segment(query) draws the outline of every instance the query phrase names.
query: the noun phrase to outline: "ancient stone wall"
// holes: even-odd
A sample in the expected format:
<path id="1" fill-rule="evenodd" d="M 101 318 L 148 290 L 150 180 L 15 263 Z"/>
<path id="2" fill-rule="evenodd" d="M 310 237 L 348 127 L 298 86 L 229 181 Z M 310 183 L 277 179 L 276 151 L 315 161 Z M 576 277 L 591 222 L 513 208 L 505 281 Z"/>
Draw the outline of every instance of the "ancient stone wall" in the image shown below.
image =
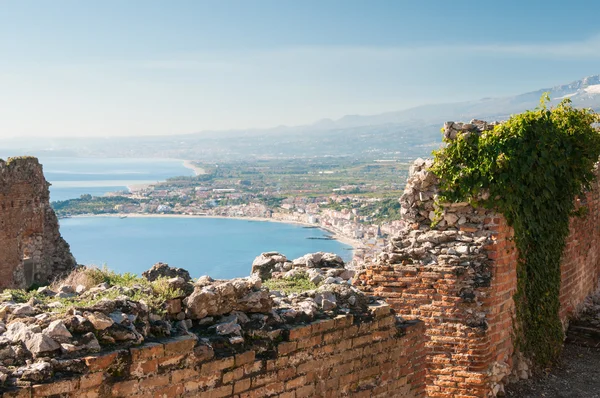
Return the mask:
<path id="1" fill-rule="evenodd" d="M 35 283 L 42 284 L 60 274 L 70 270 L 76 265 L 68 245 L 60 236 L 57 219 L 49 204 L 48 184 L 43 176 L 42 167 L 35 158 L 12 158 L 6 162 L 0 159 L 0 289 L 12 287 L 25 287 Z"/>
<path id="2" fill-rule="evenodd" d="M 264 353 L 251 349 L 235 354 L 221 354 L 203 339 L 190 335 L 146 344 L 139 347 L 103 353 L 76 360 L 59 360 L 53 367 L 63 369 L 61 378 L 53 382 L 25 387 L 4 393 L 4 397 L 150 397 L 280 397 L 422 397 L 424 372 L 423 351 L 423 324 L 418 322 L 410 325 L 397 326 L 395 317 L 386 304 L 371 308 L 372 318 L 360 321 L 351 315 L 341 315 L 335 318 L 318 321 L 286 331 L 284 339 L 277 344 L 273 352 Z"/>
<path id="3" fill-rule="evenodd" d="M 592 190 L 578 201 L 578 206 L 587 206 L 587 214 L 583 217 L 575 217 L 571 219 L 570 232 L 561 265 L 561 291 L 560 295 L 561 307 L 560 315 L 563 322 L 567 320 L 579 311 L 584 300 L 598 285 L 600 274 L 600 173 L 596 173 L 599 177 Z"/>
<path id="4" fill-rule="evenodd" d="M 355 284 L 362 289 L 385 299 L 405 319 L 421 319 L 426 325 L 426 394 L 432 397 L 476 397 L 495 396 L 507 381 L 530 375 L 528 363 L 515 349 L 513 322 L 515 311 L 513 296 L 516 290 L 517 276 L 516 271 L 518 254 L 512 239 L 513 232 L 502 215 L 464 203 L 445 205 L 435 205 L 437 178 L 427 170 L 432 162 L 418 159 L 412 167 L 406 189 L 400 200 L 405 220 L 409 226 L 401 235 L 393 239 L 390 246 L 375 263 L 362 272 Z M 600 183 L 598 182 L 580 202 L 588 208 L 588 214 L 584 218 L 572 218 L 571 229 L 561 266 L 562 271 L 561 296 L 561 318 L 566 325 L 569 318 L 575 314 L 585 299 L 597 287 L 600 273 Z M 452 139 L 457 135 L 488 130 L 493 125 L 474 120 L 471 124 L 446 123 L 446 137 Z M 439 223 L 432 227 L 433 220 Z"/>
<path id="5" fill-rule="evenodd" d="M 330 397 L 443 397 L 470 398 L 496 396 L 507 382 L 530 374 L 528 361 L 515 350 L 513 327 L 518 254 L 513 241 L 513 232 L 502 215 L 464 203 L 436 204 L 437 178 L 427 170 L 432 162 L 418 159 L 411 169 L 407 186 L 400 201 L 407 227 L 375 262 L 357 273 L 353 288 L 346 282 L 356 270 L 347 270 L 334 255 L 315 253 L 290 262 L 280 253 L 264 253 L 253 262 L 254 278 L 218 281 L 205 277 L 192 283 L 187 273 L 166 274 L 186 295 L 164 302 L 165 317 L 149 313 L 146 304 L 125 298 L 98 301 L 93 307 L 75 307 L 64 313 L 45 314 L 25 303 L 6 303 L 0 307 L 1 324 L 0 356 L 15 357 L 10 369 L 0 369 L 0 380 L 6 397 L 114 397 L 123 396 L 156 397 Z M 17 264 L 0 269 L 3 277 L 26 279 L 23 258 L 43 262 L 49 252 L 53 268 L 66 261 L 68 249 L 58 234 L 54 215 L 47 208 L 48 191 L 38 163 L 25 159 L 10 165 L 0 164 L 0 245 L 11 249 L 0 253 L 0 264 Z M 600 267 L 600 180 L 577 204 L 588 208 L 586 216 L 573 218 L 561 266 L 561 318 L 565 324 L 578 312 L 583 301 L 598 285 Z M 322 286 L 311 292 L 284 294 L 261 287 L 260 278 L 291 276 L 300 270 Z M 490 129 L 488 123 L 476 121 L 470 124 L 447 123 L 447 137 Z M 144 288 L 100 285 L 80 294 L 86 297 L 111 290 L 123 294 Z M 67 342 L 48 344 L 61 332 L 70 336 Z M 167 267 L 160 264 L 146 275 L 147 279 Z M 355 289 L 386 299 L 385 305 Z M 157 332 L 179 337 L 159 340 Z M 73 286 L 59 294 L 75 295 Z M 30 181 L 43 182 L 42 188 Z M 57 294 L 44 288 L 44 294 Z M 103 353 L 86 356 L 101 349 Z"/>
<path id="6" fill-rule="evenodd" d="M 502 363 L 512 356 L 512 351 L 499 346 L 510 346 L 510 312 L 500 311 L 504 300 L 512 300 L 513 283 L 494 285 L 496 278 L 510 280 L 510 266 L 495 268 L 489 246 L 496 244 L 501 218 L 492 212 L 473 208 L 466 203 L 453 204 L 445 207 L 443 216 L 435 228 L 430 228 L 431 222 L 436 219 L 434 202 L 437 180 L 427 169 L 431 161 L 417 160 L 412 168 L 406 190 L 401 200 L 405 220 L 411 226 L 401 235 L 393 239 L 386 253 L 380 256 L 378 263 L 366 269 L 357 282 L 362 289 L 385 299 L 404 319 L 421 319 L 426 325 L 427 395 L 434 397 L 485 397 L 490 389 L 489 367 L 495 362 Z"/>

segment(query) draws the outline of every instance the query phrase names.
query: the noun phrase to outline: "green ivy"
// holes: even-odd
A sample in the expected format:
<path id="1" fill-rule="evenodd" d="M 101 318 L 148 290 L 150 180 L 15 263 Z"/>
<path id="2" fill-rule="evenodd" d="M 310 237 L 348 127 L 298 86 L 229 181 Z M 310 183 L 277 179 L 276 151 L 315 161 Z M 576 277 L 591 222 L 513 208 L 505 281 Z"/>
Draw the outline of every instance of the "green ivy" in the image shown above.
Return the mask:
<path id="1" fill-rule="evenodd" d="M 548 94 L 540 100 L 541 105 L 535 110 L 512 116 L 509 120 L 483 133 L 461 134 L 454 140 L 445 140 L 447 145 L 434 153 L 435 161 L 432 170 L 440 179 L 440 202 L 468 201 L 500 212 L 514 229 L 516 246 L 519 252 L 517 291 L 514 297 L 516 305 L 516 332 L 521 350 L 541 365 L 547 365 L 556 358 L 561 349 L 564 337 L 559 315 L 560 261 L 569 231 L 569 219 L 575 212 L 575 198 L 589 188 L 595 177 L 594 166 L 600 156 L 600 134 L 593 124 L 600 121 L 600 115 L 588 109 L 574 109 L 566 99 L 554 108 L 547 108 Z M 579 211 L 580 216 L 586 211 Z"/>

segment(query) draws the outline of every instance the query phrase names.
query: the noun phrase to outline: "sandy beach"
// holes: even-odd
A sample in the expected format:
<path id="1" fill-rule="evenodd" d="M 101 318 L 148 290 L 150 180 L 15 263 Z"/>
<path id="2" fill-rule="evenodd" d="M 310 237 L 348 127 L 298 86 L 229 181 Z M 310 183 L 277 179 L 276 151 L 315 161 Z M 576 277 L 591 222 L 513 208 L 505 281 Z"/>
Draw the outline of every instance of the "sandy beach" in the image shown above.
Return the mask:
<path id="1" fill-rule="evenodd" d="M 74 215 L 69 218 L 98 217 L 112 217 L 119 218 L 123 217 L 132 218 L 202 218 L 225 219 L 230 219 L 260 222 L 271 222 L 289 224 L 300 225 L 306 227 L 318 228 L 327 232 L 331 235 L 333 239 L 353 247 L 353 249 L 358 249 L 364 247 L 363 243 L 358 240 L 353 239 L 337 234 L 333 231 L 319 225 L 293 221 L 280 220 L 276 219 L 260 217 L 235 217 L 212 215 L 198 215 L 176 214 L 163 214 L 117 213 L 112 214 L 92 214 Z"/>
<path id="2" fill-rule="evenodd" d="M 206 171 L 202 168 L 194 165 L 193 162 L 193 161 L 188 160 L 184 160 L 183 165 L 185 167 L 189 169 L 193 170 L 196 176 L 206 174 Z"/>

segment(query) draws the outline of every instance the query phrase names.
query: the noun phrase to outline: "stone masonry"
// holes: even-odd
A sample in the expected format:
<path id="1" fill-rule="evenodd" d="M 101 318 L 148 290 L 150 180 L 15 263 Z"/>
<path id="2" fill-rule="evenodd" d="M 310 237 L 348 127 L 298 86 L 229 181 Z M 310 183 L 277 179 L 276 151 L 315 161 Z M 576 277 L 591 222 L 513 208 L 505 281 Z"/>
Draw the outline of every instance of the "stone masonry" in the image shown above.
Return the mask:
<path id="1" fill-rule="evenodd" d="M 193 292 L 186 297 L 165 303 L 169 319 L 182 327 L 170 337 L 157 338 L 147 333 L 143 345 L 132 341 L 112 347 L 103 346 L 100 353 L 82 350 L 84 354 L 45 356 L 33 339 L 28 349 L 41 352 L 12 373 L 15 382 L 10 387 L 3 381 L 4 397 L 281 397 L 420 397 L 457 398 L 496 397 L 507 383 L 531 375 L 530 362 L 516 351 L 513 333 L 514 303 L 518 254 L 513 243 L 513 232 L 502 215 L 466 203 L 436 204 L 437 178 L 428 170 L 432 161 L 418 159 L 411 168 L 408 184 L 400 200 L 406 228 L 373 263 L 356 273 L 352 288 L 342 275 L 348 271 L 321 253 L 290 262 L 280 253 L 264 253 L 253 263 L 254 276 L 246 280 L 212 281 L 207 276 L 193 283 Z M 570 319 L 578 314 L 585 299 L 597 288 L 600 272 L 600 180 L 578 200 L 577 206 L 587 206 L 587 216 L 573 219 L 561 265 L 561 317 L 566 328 Z M 0 356 L 8 348 L 18 351 L 19 332 L 35 337 L 61 333 L 47 313 L 22 313 L 29 304 L 9 304 L 5 313 L 6 331 L 0 338 Z M 286 295 L 260 287 L 260 277 L 284 277 L 304 268 L 313 280 L 331 280 L 330 291 Z M 22 228 L 4 230 L 6 225 L 18 225 L 18 214 L 9 217 L 0 215 L 0 243 L 10 242 L 16 248 L 16 272 L 25 254 L 30 230 L 37 231 L 26 222 Z M 445 135 L 451 140 L 460 134 L 481 134 L 495 125 L 475 120 L 468 124 L 448 122 L 445 126 Z M 7 191 L 6 184 L 0 185 L 0 204 L 3 210 L 13 197 L 47 198 L 47 185 L 39 196 L 31 195 L 31 188 L 23 181 Z M 44 180 L 40 168 L 29 160 L 10 173 Z M 118 315 L 121 322 L 141 322 L 145 317 L 129 314 L 132 303 L 126 300 Z M 32 209 L 22 211 L 31 219 L 45 207 L 34 200 Z M 69 313 L 73 319 L 89 317 L 85 309 L 72 308 Z M 68 332 L 85 337 L 77 324 L 67 322 Z M 101 327 L 109 320 L 97 311 L 92 318 Z M 237 323 L 246 316 L 251 329 L 241 329 Z M 211 324 L 232 329 L 216 335 Z M 184 276 L 172 278 L 174 282 L 191 284 Z M 146 315 L 151 324 L 164 322 Z M 280 319 L 269 326 L 265 319 Z M 1 171 L 1 183 L 9 173 Z M 13 337 L 9 345 L 1 337 Z M 369 294 L 386 300 L 376 302 Z M 1 251 L 0 262 L 8 256 Z M 306 311 L 317 314 L 307 318 Z M 357 288 L 367 295 L 357 294 Z"/>
<path id="2" fill-rule="evenodd" d="M 9 158 L 7 162 L 0 159 L 0 289 L 12 287 L 26 287 L 32 284 L 43 284 L 55 277 L 71 270 L 76 264 L 68 245 L 60 235 L 57 219 L 49 204 L 49 185 L 43 176 L 42 167 L 35 158 Z"/>
<path id="3" fill-rule="evenodd" d="M 407 227 L 401 235 L 393 239 L 390 246 L 375 263 L 362 272 L 355 284 L 362 289 L 385 299 L 404 319 L 419 319 L 425 323 L 426 387 L 426 397 L 458 397 L 467 398 L 495 396 L 502 390 L 504 384 L 530 375 L 529 362 L 516 352 L 513 331 L 514 306 L 513 297 L 516 290 L 517 277 L 516 272 L 518 254 L 512 240 L 513 232 L 502 215 L 464 203 L 443 204 L 435 205 L 437 178 L 427 170 L 432 162 L 418 159 L 411 169 L 407 186 L 400 200 Z M 570 318 L 576 316 L 584 300 L 597 287 L 600 274 L 600 182 L 596 181 L 595 187 L 577 202 L 588 207 L 587 217 L 571 219 L 571 231 L 562 259 L 561 310 L 560 315 L 566 327 Z M 449 122 L 445 124 L 445 137 L 452 140 L 459 134 L 481 134 L 495 125 L 475 120 L 468 124 Z M 432 226 L 434 219 L 438 225 Z"/>
<path id="4" fill-rule="evenodd" d="M 116 350 L 77 359 L 58 359 L 53 368 L 62 370 L 62 377 L 50 383 L 36 384 L 5 392 L 3 397 L 155 397 L 165 398 L 178 397 L 237 397 L 242 398 L 277 397 L 336 397 L 341 396 L 364 397 L 422 397 L 424 370 L 422 338 L 424 324 L 418 323 L 397 327 L 395 317 L 387 304 L 371 308 L 371 319 L 358 320 L 351 315 L 343 315 L 298 326 L 285 331 L 284 337 L 269 356 L 252 349 L 242 352 L 222 355 L 203 339 L 193 334 L 147 343 L 143 346 Z"/>

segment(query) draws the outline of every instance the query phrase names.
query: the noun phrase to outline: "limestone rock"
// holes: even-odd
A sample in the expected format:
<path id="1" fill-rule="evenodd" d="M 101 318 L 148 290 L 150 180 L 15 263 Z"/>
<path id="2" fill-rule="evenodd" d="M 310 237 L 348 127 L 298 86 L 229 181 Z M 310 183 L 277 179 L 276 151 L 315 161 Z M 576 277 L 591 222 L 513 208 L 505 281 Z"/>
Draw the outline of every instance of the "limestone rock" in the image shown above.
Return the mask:
<path id="1" fill-rule="evenodd" d="M 324 311 L 329 311 L 335 309 L 337 306 L 337 300 L 335 294 L 330 291 L 325 290 L 315 296 L 315 301 L 319 306 L 323 308 Z"/>
<path id="2" fill-rule="evenodd" d="M 318 252 L 314 253 L 307 254 L 302 257 L 293 260 L 293 265 L 297 267 L 318 268 L 343 268 L 344 264 L 343 260 L 337 254 L 331 253 Z"/>
<path id="3" fill-rule="evenodd" d="M 89 320 L 84 317 L 80 315 L 75 315 L 70 317 L 63 320 L 65 325 L 70 332 L 75 333 L 84 333 L 93 332 L 95 329 L 93 325 Z"/>
<path id="4" fill-rule="evenodd" d="M 42 333 L 31 333 L 24 341 L 26 348 L 32 353 L 34 357 L 38 357 L 43 355 L 47 355 L 59 350 L 60 350 L 61 346 L 53 339 L 47 335 Z"/>
<path id="5" fill-rule="evenodd" d="M 91 322 L 95 329 L 100 330 L 104 330 L 112 326 L 115 322 L 111 317 L 107 316 L 101 312 L 96 312 L 92 313 L 84 313 L 84 316 Z"/>
<path id="6" fill-rule="evenodd" d="M 84 335 L 78 340 L 79 346 L 79 348 L 90 352 L 97 352 L 101 350 L 101 347 L 94 333 L 88 333 Z"/>
<path id="7" fill-rule="evenodd" d="M 20 304 L 22 305 L 18 305 L 13 308 L 12 313 L 14 315 L 23 315 L 27 316 L 34 315 L 36 312 L 35 308 L 28 304 Z"/>
<path id="8" fill-rule="evenodd" d="M 221 281 L 215 281 L 213 284 L 204 286 L 196 286 L 192 294 L 184 300 L 188 317 L 192 319 L 201 319 L 208 316 L 213 316 L 226 314 L 233 311 L 252 312 L 269 313 L 273 305 L 273 302 L 268 292 L 260 289 L 260 279 L 257 277 L 236 279 Z"/>
<path id="9" fill-rule="evenodd" d="M 263 280 L 270 279 L 272 274 L 275 269 L 276 265 L 280 264 L 283 271 L 283 264 L 287 263 L 287 258 L 283 255 L 277 252 L 266 252 L 256 257 L 252 264 L 251 275 L 257 275 Z"/>
<path id="10" fill-rule="evenodd" d="M 26 381 L 37 382 L 41 382 L 48 379 L 52 378 L 53 369 L 52 365 L 47 362 L 38 362 L 17 370 L 21 373 L 21 379 Z"/>
<path id="11" fill-rule="evenodd" d="M 4 336 L 10 340 L 15 343 L 25 341 L 29 336 L 32 332 L 26 324 L 22 322 L 14 322 L 9 325 L 6 332 Z"/>
<path id="12" fill-rule="evenodd" d="M 241 331 L 241 326 L 233 319 L 228 321 L 220 323 L 214 326 L 216 331 L 219 335 L 229 335 L 233 334 L 240 335 Z"/>
<path id="13" fill-rule="evenodd" d="M 43 330 L 43 334 L 47 335 L 55 341 L 65 343 L 70 341 L 73 336 L 68 330 L 65 325 L 61 320 L 56 320 L 51 322 L 47 328 Z"/>
<path id="14" fill-rule="evenodd" d="M 180 268 L 170 267 L 168 264 L 159 262 L 159 263 L 154 264 L 152 268 L 142 273 L 142 277 L 143 277 L 149 281 L 154 281 L 160 278 L 168 278 L 181 277 L 185 282 L 189 282 L 191 278 L 188 271 L 184 269 Z"/>
<path id="15" fill-rule="evenodd" d="M 352 309 L 362 312 L 366 312 L 368 307 L 368 298 L 359 290 L 347 284 L 331 284 L 319 287 L 316 291 L 317 302 L 327 300 L 335 304 L 340 307 Z M 332 296 L 336 298 L 332 300 Z"/>

